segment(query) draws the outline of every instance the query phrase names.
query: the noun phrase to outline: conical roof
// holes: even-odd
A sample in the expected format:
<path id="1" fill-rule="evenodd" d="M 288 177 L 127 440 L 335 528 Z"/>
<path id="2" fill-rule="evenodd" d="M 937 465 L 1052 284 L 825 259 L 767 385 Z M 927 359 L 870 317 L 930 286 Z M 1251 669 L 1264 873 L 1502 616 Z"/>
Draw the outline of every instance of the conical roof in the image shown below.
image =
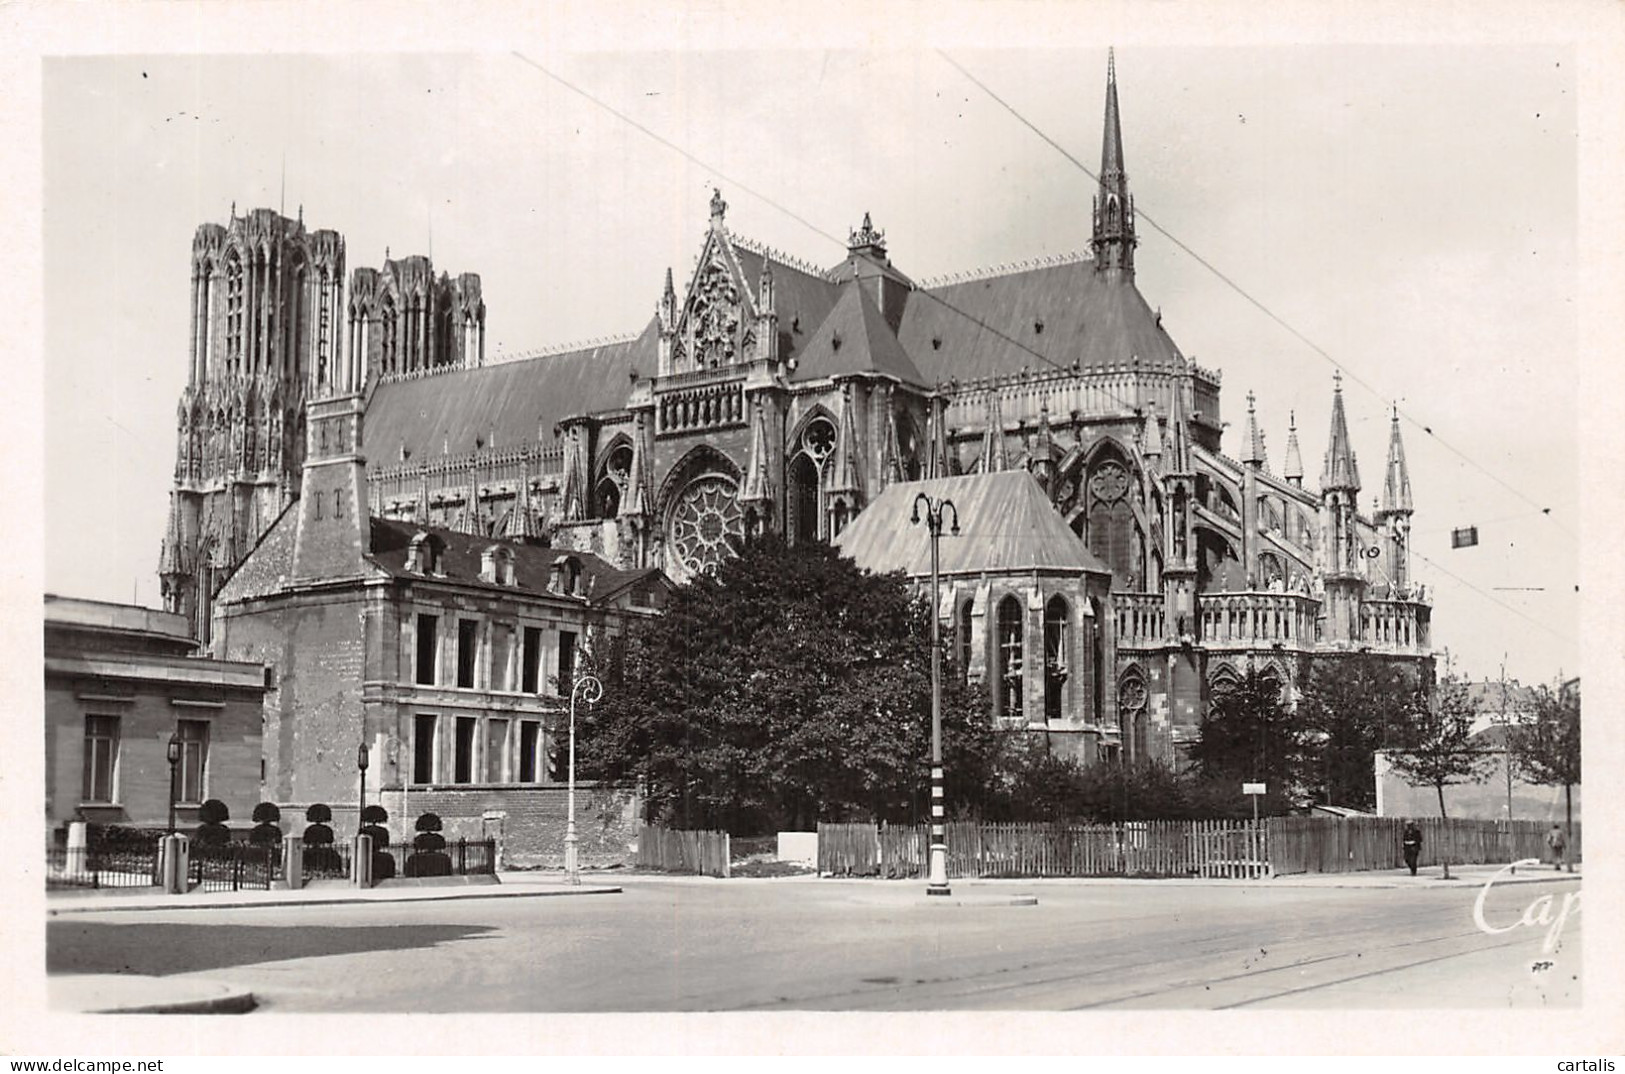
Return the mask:
<path id="1" fill-rule="evenodd" d="M 1303 467 L 1295 423 L 1295 412 L 1289 412 L 1289 431 L 1283 476 L 1290 481 L 1301 481 L 1303 474 Z"/>
<path id="2" fill-rule="evenodd" d="M 953 512 L 949 512 L 939 546 L 939 570 L 945 574 L 1008 573 L 1039 570 L 1109 574 L 1110 570 L 1068 526 L 1031 474 L 1022 469 L 891 484 L 843 530 L 833 543 L 860 566 L 879 573 L 900 570 L 912 577 L 928 577 L 930 572 L 930 544 L 923 518 L 919 525 L 909 524 L 916 498 L 922 492 L 934 500 L 951 499 L 958 517 L 959 535 L 950 535 Z"/>
<path id="3" fill-rule="evenodd" d="M 1357 490 L 1361 487 L 1355 455 L 1352 449 L 1347 425 L 1341 390 L 1341 374 L 1335 374 L 1330 434 L 1321 481 L 1322 491 L 1337 490 Z"/>
<path id="4" fill-rule="evenodd" d="M 1381 509 L 1386 512 L 1409 512 L 1413 510 L 1412 497 L 1407 467 L 1396 406 L 1391 423 L 1390 441 Z"/>

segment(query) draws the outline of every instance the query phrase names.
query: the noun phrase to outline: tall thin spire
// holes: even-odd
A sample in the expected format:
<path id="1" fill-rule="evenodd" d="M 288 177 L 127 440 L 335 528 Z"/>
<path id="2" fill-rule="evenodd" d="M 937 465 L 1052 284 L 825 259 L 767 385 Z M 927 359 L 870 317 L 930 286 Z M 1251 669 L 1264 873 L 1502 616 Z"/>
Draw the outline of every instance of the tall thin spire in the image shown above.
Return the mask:
<path id="1" fill-rule="evenodd" d="M 1334 372 L 1334 394 L 1329 442 L 1325 458 L 1321 483 L 1322 491 L 1338 489 L 1357 491 L 1361 488 L 1355 455 L 1351 447 L 1341 390 L 1341 372 Z"/>
<path id="2" fill-rule="evenodd" d="M 1390 440 L 1383 493 L 1380 508 L 1382 514 L 1408 513 L 1414 510 L 1396 403 L 1391 422 Z"/>
<path id="3" fill-rule="evenodd" d="M 1295 423 L 1295 410 L 1289 413 L 1289 432 L 1286 450 L 1284 471 L 1283 476 L 1294 486 L 1302 487 L 1303 467 Z"/>
<path id="4" fill-rule="evenodd" d="M 1109 50 L 1101 164 L 1099 174 L 1099 189 L 1094 202 L 1092 246 L 1097 270 L 1131 277 L 1133 272 L 1133 252 L 1137 242 L 1134 220 L 1133 202 L 1127 186 L 1116 79 L 1114 50 Z"/>

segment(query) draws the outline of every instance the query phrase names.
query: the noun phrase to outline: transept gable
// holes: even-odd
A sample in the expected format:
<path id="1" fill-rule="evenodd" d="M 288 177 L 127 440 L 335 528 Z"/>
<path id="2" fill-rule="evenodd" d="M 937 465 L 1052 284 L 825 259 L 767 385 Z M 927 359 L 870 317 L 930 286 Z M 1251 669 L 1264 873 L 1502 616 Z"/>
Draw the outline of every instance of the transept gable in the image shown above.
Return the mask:
<path id="1" fill-rule="evenodd" d="M 749 280 L 724 228 L 718 222 L 709 233 L 687 285 L 675 326 L 672 367 L 676 373 L 746 363 L 753 357 L 755 328 L 758 310 L 753 281 Z"/>

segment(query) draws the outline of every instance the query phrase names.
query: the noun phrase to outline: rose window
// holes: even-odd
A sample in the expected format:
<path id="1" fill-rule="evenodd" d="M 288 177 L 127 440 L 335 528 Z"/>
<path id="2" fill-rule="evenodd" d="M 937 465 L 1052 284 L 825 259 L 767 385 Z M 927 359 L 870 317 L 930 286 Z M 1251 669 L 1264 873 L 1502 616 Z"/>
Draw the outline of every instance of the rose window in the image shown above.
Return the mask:
<path id="1" fill-rule="evenodd" d="M 736 487 L 731 480 L 717 475 L 694 480 L 680 495 L 672 511 L 670 522 L 670 541 L 677 560 L 684 572 L 691 574 L 713 569 L 731 550 L 731 542 L 743 537 L 742 512 L 736 497 Z"/>

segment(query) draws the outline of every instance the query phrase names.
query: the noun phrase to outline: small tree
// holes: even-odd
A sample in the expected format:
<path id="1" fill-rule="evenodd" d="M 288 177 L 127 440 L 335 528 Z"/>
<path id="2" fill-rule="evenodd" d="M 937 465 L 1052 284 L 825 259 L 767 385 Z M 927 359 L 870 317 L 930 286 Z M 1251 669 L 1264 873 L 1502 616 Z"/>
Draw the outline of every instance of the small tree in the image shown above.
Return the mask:
<path id="1" fill-rule="evenodd" d="M 1437 792 L 1441 819 L 1447 816 L 1443 788 L 1453 785 L 1483 782 L 1494 760 L 1486 752 L 1471 745 L 1472 727 L 1477 712 L 1476 705 L 1463 682 L 1447 674 L 1439 683 L 1431 699 L 1420 699 L 1418 711 L 1409 723 L 1406 748 L 1390 757 L 1392 769 L 1412 787 L 1432 786 Z M 1449 861 L 1447 853 L 1443 856 L 1444 876 L 1449 877 Z"/>
<path id="2" fill-rule="evenodd" d="M 1537 784 L 1563 787 L 1565 792 L 1565 837 L 1568 845 L 1572 847 L 1572 787 L 1581 783 L 1581 742 L 1580 697 L 1578 689 L 1556 692 L 1541 686 L 1536 693 L 1533 716 L 1527 723 L 1513 728 L 1509 741 L 1511 756 L 1521 776 Z"/>
<path id="3" fill-rule="evenodd" d="M 413 841 L 414 852 L 406 859 L 405 875 L 409 877 L 446 876 L 451 874 L 450 857 L 444 853 L 445 839 L 440 833 L 443 826 L 442 820 L 434 812 L 426 812 L 417 818 L 414 829 L 418 832 Z"/>
<path id="4" fill-rule="evenodd" d="M 199 814 L 200 824 L 195 833 L 196 842 L 202 847 L 221 847 L 230 841 L 230 831 L 225 822 L 229 817 L 229 809 L 222 800 L 210 798 L 201 804 Z"/>
<path id="5" fill-rule="evenodd" d="M 1285 795 L 1299 787 L 1308 752 L 1307 737 L 1302 723 L 1282 704 L 1280 680 L 1269 674 L 1250 669 L 1235 687 L 1219 694 L 1202 724 L 1198 740 L 1190 747 L 1190 757 L 1202 781 L 1238 785 L 1243 782 L 1265 782 L 1273 792 Z"/>
<path id="6" fill-rule="evenodd" d="M 256 825 L 250 832 L 249 840 L 252 845 L 263 846 L 274 846 L 282 841 L 282 832 L 279 825 L 280 817 L 280 808 L 273 803 L 261 802 L 254 807 L 252 818 Z"/>
<path id="7" fill-rule="evenodd" d="M 328 823 L 331 819 L 331 810 L 325 803 L 314 803 L 306 809 L 307 826 L 303 833 L 305 870 L 311 873 L 340 871 L 339 856 L 333 848 L 334 834 Z"/>
<path id="8" fill-rule="evenodd" d="M 373 876 L 375 881 L 394 878 L 395 873 L 394 859 L 387 849 L 389 842 L 389 832 L 383 825 L 388 821 L 388 812 L 380 805 L 368 805 L 361 810 L 360 819 L 363 825 L 359 830 L 359 834 L 368 836 L 372 841 Z"/>

